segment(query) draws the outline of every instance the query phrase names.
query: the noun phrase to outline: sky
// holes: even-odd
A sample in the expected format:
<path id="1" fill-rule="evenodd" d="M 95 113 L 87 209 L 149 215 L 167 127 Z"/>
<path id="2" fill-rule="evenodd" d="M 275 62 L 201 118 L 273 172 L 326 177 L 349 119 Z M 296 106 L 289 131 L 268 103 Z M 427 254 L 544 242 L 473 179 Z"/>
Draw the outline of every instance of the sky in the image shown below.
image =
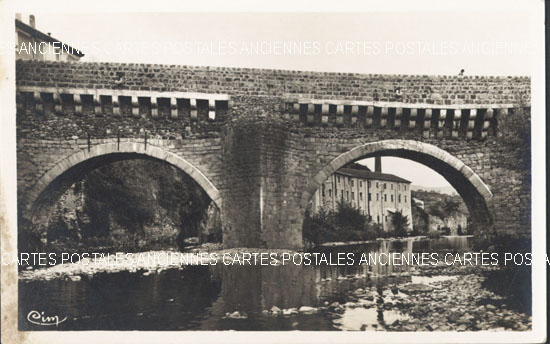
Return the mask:
<path id="1" fill-rule="evenodd" d="M 129 13 L 46 13 L 34 12 L 38 29 L 84 52 L 85 56 L 82 61 L 100 61 L 220 66 L 383 74 L 441 74 L 454 75 L 464 68 L 466 75 L 531 75 L 532 65 L 529 61 L 533 54 L 532 21 L 529 15 L 520 11 L 508 12 L 449 12 L 278 13 L 171 13 L 161 12 Z M 385 157 L 383 162 L 384 172 L 395 174 L 412 181 L 414 185 L 438 187 L 450 186 L 440 175 L 423 165 L 404 159 Z M 29 13 L 22 13 L 23 21 L 27 22 Z"/>
<path id="2" fill-rule="evenodd" d="M 396 175 L 404 178 L 412 182 L 412 185 L 417 186 L 439 187 L 452 188 L 452 186 L 439 174 L 433 170 L 421 164 L 411 160 L 394 157 L 381 157 L 381 162 L 382 172 Z M 359 163 L 369 167 L 373 172 L 375 169 L 375 165 L 374 158 L 360 160 Z"/>
<path id="3" fill-rule="evenodd" d="M 52 36 L 82 50 L 86 55 L 82 61 L 101 61 L 245 67 L 385 74 L 441 74 L 454 75 L 464 68 L 467 75 L 529 75 L 532 67 L 526 61 L 533 52 L 534 41 L 530 33 L 532 21 L 528 13 L 517 12 L 425 12 L 313 13 L 103 13 L 78 14 L 34 12 L 37 28 L 44 32 L 51 32 Z M 285 44 L 294 46 L 285 52 L 281 47 Z M 28 13 L 23 13 L 23 20 L 28 22 Z"/>

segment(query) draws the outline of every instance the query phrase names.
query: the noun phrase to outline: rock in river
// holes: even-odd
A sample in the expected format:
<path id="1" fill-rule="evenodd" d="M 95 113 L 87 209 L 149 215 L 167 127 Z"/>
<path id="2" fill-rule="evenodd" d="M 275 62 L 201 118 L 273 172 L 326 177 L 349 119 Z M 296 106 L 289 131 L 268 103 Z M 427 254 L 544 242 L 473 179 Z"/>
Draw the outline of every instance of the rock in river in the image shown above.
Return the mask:
<path id="1" fill-rule="evenodd" d="M 401 287 L 401 291 L 407 294 L 420 293 L 424 293 L 431 292 L 434 288 L 430 286 L 425 284 L 415 283 L 410 283 L 412 284 L 408 284 Z"/>

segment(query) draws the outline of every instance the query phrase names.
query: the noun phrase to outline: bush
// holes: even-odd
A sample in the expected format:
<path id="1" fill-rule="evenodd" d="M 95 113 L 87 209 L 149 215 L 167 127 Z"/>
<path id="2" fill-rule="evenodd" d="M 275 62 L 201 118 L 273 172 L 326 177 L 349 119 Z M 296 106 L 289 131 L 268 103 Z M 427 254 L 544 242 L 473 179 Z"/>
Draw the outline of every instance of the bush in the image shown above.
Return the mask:
<path id="1" fill-rule="evenodd" d="M 430 231 L 427 236 L 429 237 L 427 238 L 433 239 L 437 239 L 441 238 L 441 233 L 438 231 Z"/>
<path id="2" fill-rule="evenodd" d="M 372 240 L 386 235 L 381 226 L 368 220 L 367 216 L 363 215 L 360 210 L 354 207 L 350 204 L 342 201 L 338 203 L 336 211 L 322 208 L 316 213 L 312 215 L 309 207 L 306 211 L 303 227 L 303 236 L 305 240 L 317 244 L 339 241 L 361 241 Z"/>
<path id="3" fill-rule="evenodd" d="M 487 278 L 483 284 L 484 287 L 508 299 L 509 304 L 520 311 L 531 314 L 532 296 L 532 275 L 531 266 L 523 264 L 519 265 L 513 264 L 502 265 L 500 269 L 486 272 Z M 474 245 L 474 250 L 484 250 L 498 254 L 499 260 L 504 258 L 505 253 L 509 253 L 513 254 L 520 253 L 524 255 L 531 252 L 531 240 L 526 238 L 516 236 L 507 234 L 501 234 L 493 230 L 492 233 L 483 240 L 477 240 Z"/>
<path id="4" fill-rule="evenodd" d="M 449 227 L 445 226 L 443 227 L 438 231 L 442 234 L 440 235 L 450 235 L 451 231 L 451 229 Z"/>
<path id="5" fill-rule="evenodd" d="M 409 223 L 408 217 L 403 215 L 400 211 L 395 211 L 391 216 L 392 219 L 393 233 L 396 237 L 405 237 L 409 235 L 408 231 Z"/>

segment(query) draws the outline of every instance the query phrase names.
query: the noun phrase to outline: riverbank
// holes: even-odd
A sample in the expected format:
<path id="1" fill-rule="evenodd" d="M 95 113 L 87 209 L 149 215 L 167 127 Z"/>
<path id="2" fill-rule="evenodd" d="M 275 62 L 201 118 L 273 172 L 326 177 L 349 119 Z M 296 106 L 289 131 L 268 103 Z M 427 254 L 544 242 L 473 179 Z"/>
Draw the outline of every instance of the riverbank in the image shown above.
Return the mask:
<path id="1" fill-rule="evenodd" d="M 216 244 L 207 244 L 182 252 L 171 250 L 140 252 L 125 252 L 79 255 L 75 261 L 40 267 L 29 266 L 22 269 L 19 273 L 19 280 L 38 280 L 69 279 L 77 282 L 84 276 L 91 277 L 96 274 L 103 273 L 114 273 L 125 271 L 132 273 L 140 273 L 146 276 L 154 273 L 158 273 L 170 269 L 180 269 L 192 265 L 214 265 L 225 260 L 238 260 L 248 254 L 253 255 L 263 254 L 266 256 L 273 255 L 273 259 L 276 263 L 280 261 L 282 254 L 287 253 L 293 254 L 297 251 L 279 249 L 275 250 L 242 248 L 222 249 Z"/>
<path id="2" fill-rule="evenodd" d="M 369 244 L 376 243 L 382 241 L 406 241 L 410 240 L 414 241 L 425 240 L 430 240 L 434 239 L 427 236 L 416 236 L 412 237 L 398 237 L 378 238 L 373 240 L 357 241 L 344 241 L 346 242 L 339 241 L 322 243 L 315 246 L 326 247 L 348 246 L 355 245 Z M 462 236 L 454 235 L 443 235 L 436 239 L 447 238 L 447 239 L 452 238 L 473 238 L 473 235 L 460 235 Z"/>
<path id="3" fill-rule="evenodd" d="M 485 272 L 495 270 L 495 267 L 474 267 L 462 266 L 452 267 L 441 265 L 436 267 L 420 268 L 412 272 L 410 280 L 405 283 L 396 283 L 376 284 L 348 291 L 343 301 L 325 301 L 321 306 L 307 305 L 291 308 L 280 308 L 276 305 L 262 311 L 262 315 L 278 318 L 283 322 L 293 322 L 296 328 L 300 327 L 299 321 L 305 321 L 304 316 L 316 316 L 330 319 L 333 328 L 339 330 L 373 331 L 529 331 L 532 327 L 532 315 L 517 310 L 507 298 L 496 294 L 483 286 L 487 279 Z M 236 311 L 226 313 L 225 317 L 233 319 L 245 319 L 251 315 Z M 348 280 L 353 280 L 357 276 L 339 277 L 337 283 L 344 283 Z M 323 279 L 320 284 L 335 282 L 329 279 Z"/>

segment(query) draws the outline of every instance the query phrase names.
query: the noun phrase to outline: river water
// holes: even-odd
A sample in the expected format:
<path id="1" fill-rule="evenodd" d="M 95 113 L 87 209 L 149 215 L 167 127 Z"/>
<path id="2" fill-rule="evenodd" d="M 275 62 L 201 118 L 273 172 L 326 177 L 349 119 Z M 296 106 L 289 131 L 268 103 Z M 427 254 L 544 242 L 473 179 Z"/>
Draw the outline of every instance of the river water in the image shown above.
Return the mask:
<path id="1" fill-rule="evenodd" d="M 439 329 L 469 330 L 490 328 L 524 330 L 530 327 L 530 319 L 527 315 L 507 308 L 506 302 L 487 291 L 480 293 L 483 277 L 475 273 L 468 278 L 461 278 L 454 270 L 425 274 L 414 267 L 399 265 L 309 266 L 297 265 L 261 266 L 218 265 L 208 266 L 184 266 L 151 273 L 122 271 L 81 276 L 79 280 L 60 278 L 45 280 L 22 279 L 19 283 L 19 326 L 21 330 L 417 330 L 431 330 L 427 320 L 425 324 L 420 314 L 428 303 L 435 301 L 441 304 L 433 309 L 434 316 L 454 307 L 463 314 L 471 310 L 472 320 L 468 323 L 452 321 L 445 318 Z M 468 251 L 471 237 L 444 237 L 436 240 L 381 241 L 374 243 L 350 246 L 322 247 L 315 249 L 326 253 L 345 252 L 425 252 Z M 33 311 L 44 312 L 43 316 L 54 315 L 66 320 L 52 327 L 29 323 L 28 314 Z M 446 299 L 454 286 L 463 289 L 462 283 L 469 283 L 468 287 L 474 295 L 460 303 L 464 292 L 459 297 Z M 494 311 L 496 318 L 510 317 L 510 326 L 489 318 L 481 319 L 488 312 Z M 406 290 L 409 285 L 428 286 L 429 292 Z M 415 297 L 415 292 L 422 292 L 421 297 Z"/>

